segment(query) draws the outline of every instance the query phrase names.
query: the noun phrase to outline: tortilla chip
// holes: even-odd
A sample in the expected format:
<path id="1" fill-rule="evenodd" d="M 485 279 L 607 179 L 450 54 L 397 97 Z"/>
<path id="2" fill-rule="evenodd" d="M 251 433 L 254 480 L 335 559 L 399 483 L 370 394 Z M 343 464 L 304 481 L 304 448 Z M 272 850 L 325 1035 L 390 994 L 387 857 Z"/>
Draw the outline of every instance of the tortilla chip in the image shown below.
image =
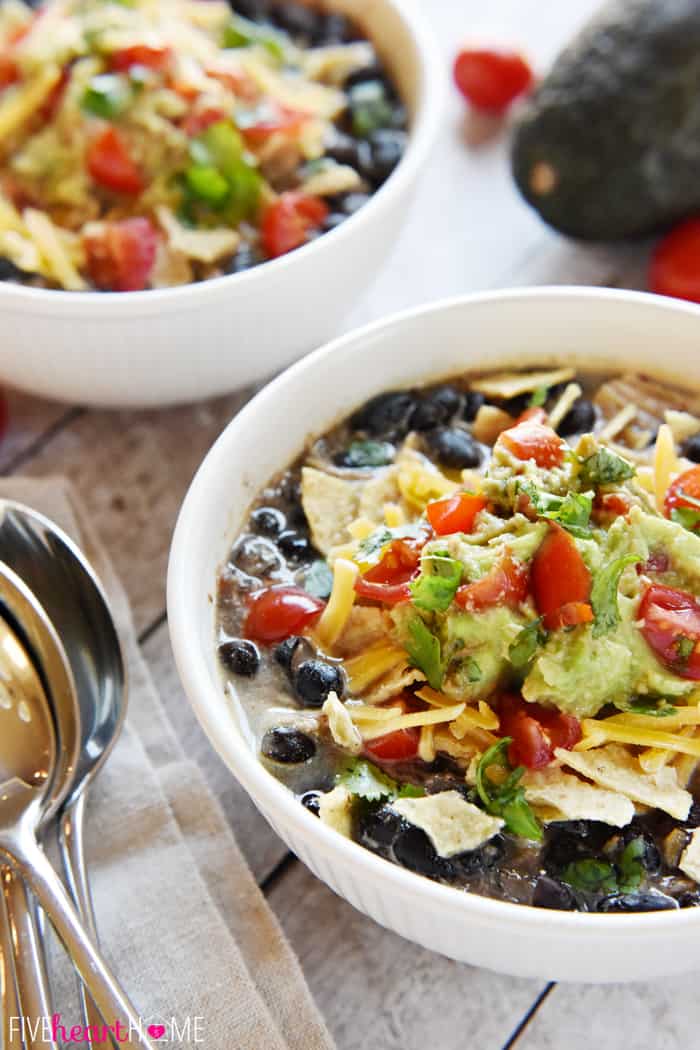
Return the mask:
<path id="1" fill-rule="evenodd" d="M 700 883 L 700 828 L 697 828 L 692 831 L 689 843 L 682 853 L 679 862 L 679 868 L 687 875 L 696 882 Z"/>
<path id="2" fill-rule="evenodd" d="M 362 749 L 362 736 L 352 721 L 349 711 L 342 703 L 335 692 L 331 692 L 322 707 L 322 713 L 327 719 L 330 732 L 335 743 L 344 750 L 354 755 L 358 755 Z"/>
<path id="3" fill-rule="evenodd" d="M 425 682 L 425 676 L 421 671 L 408 667 L 404 662 L 389 673 L 370 689 L 362 694 L 363 699 L 366 703 L 376 705 L 397 696 L 410 685 L 419 682 Z"/>
<path id="4" fill-rule="evenodd" d="M 448 791 L 417 798 L 399 799 L 391 804 L 391 808 L 412 824 L 425 831 L 440 856 L 449 857 L 459 853 L 475 849 L 494 836 L 503 827 L 504 821 L 489 815 L 469 802 L 457 791 Z"/>
<path id="5" fill-rule="evenodd" d="M 612 744 L 585 752 L 572 752 L 557 748 L 555 754 L 561 763 L 602 787 L 621 794 L 635 802 L 661 810 L 680 820 L 686 819 L 692 803 L 692 795 L 679 786 L 675 769 L 667 766 L 654 773 L 643 773 L 635 757 L 623 747 Z"/>
<path id="6" fill-rule="evenodd" d="M 319 796 L 319 816 L 322 822 L 333 828 L 341 834 L 348 838 L 352 837 L 352 813 L 354 797 L 345 786 L 339 785 L 330 791 Z"/>
<path id="7" fill-rule="evenodd" d="M 561 820 L 593 820 L 617 827 L 623 827 L 630 823 L 635 813 L 634 804 L 624 795 L 603 789 L 583 781 L 559 768 L 554 768 L 537 772 L 528 772 L 523 778 L 522 783 L 527 801 L 537 807 L 544 807 L 547 813 L 542 817 L 547 822 Z"/>
<path id="8" fill-rule="evenodd" d="M 574 378 L 576 372 L 572 367 L 548 371 L 516 372 L 507 372 L 492 374 L 475 380 L 470 383 L 471 389 L 482 393 L 489 397 L 496 397 L 507 399 L 526 393 L 533 392 L 541 387 L 549 388 L 570 380 Z"/>
<path id="9" fill-rule="evenodd" d="M 302 505 L 309 524 L 314 546 L 326 556 L 330 549 L 349 540 L 348 526 L 358 515 L 360 496 L 364 481 L 346 480 L 310 467 L 303 467 L 302 472 Z"/>

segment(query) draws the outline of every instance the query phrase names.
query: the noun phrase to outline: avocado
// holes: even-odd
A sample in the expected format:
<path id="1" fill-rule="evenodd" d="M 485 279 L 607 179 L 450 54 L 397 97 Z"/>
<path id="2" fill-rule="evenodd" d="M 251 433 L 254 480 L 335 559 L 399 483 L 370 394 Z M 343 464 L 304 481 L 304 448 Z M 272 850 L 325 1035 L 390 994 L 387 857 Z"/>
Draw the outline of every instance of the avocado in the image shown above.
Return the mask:
<path id="1" fill-rule="evenodd" d="M 700 210 L 700 0 L 615 0 L 587 26 L 558 59 L 529 102 L 516 129 L 512 149 L 512 169 L 519 190 L 547 223 L 569 236 L 594 240 L 613 240 L 648 235 Z"/>

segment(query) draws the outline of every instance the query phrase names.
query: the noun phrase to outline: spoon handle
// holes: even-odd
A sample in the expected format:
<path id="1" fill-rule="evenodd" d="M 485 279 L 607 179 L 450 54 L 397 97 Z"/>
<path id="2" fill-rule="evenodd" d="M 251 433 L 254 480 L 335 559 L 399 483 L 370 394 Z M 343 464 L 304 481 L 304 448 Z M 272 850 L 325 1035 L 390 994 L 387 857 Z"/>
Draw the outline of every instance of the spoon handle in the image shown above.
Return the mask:
<path id="1" fill-rule="evenodd" d="M 12 942 L 12 933 L 5 900 L 4 889 L 5 869 L 2 870 L 3 889 L 0 893 L 0 977 L 2 1044 L 3 1050 L 24 1050 L 24 1041 L 22 1035 L 22 1018 L 15 979 L 14 962 L 14 952 Z"/>
<path id="2" fill-rule="evenodd" d="M 104 959 L 88 935 L 72 902 L 59 877 L 32 835 L 21 834 L 13 836 L 7 848 L 45 912 L 98 1008 L 105 1024 L 111 1026 L 121 1047 L 155 1049 L 143 1030 L 139 1016 Z"/>
<path id="3" fill-rule="evenodd" d="M 89 884 L 84 845 L 84 826 L 86 799 L 86 793 L 81 791 L 64 809 L 59 820 L 59 842 L 62 860 L 68 888 L 88 934 L 97 945 L 98 939 L 93 903 Z M 93 999 L 81 981 L 80 990 L 82 1011 L 85 1027 L 89 1030 L 102 1026 L 100 1016 Z M 88 1045 L 93 1046 L 92 1039 Z M 112 1040 L 113 1045 L 118 1045 Z"/>
<path id="4" fill-rule="evenodd" d="M 44 1022 L 52 1013 L 48 979 L 43 948 L 37 926 L 35 905 L 29 896 L 23 879 L 7 867 L 2 873 L 5 898 L 14 952 L 15 975 L 21 1013 L 25 1021 L 24 1038 L 28 1050 L 58 1050 L 56 1043 Z"/>

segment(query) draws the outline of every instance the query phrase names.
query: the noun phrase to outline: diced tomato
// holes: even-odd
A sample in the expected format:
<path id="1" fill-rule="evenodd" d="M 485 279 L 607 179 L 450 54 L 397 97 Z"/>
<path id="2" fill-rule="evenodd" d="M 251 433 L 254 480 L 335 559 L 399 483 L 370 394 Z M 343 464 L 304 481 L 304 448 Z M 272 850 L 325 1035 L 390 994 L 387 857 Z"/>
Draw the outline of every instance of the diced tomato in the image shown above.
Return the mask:
<path id="1" fill-rule="evenodd" d="M 459 90 L 466 100 L 478 109 L 494 113 L 503 113 L 514 100 L 526 92 L 534 81 L 532 69 L 524 57 L 516 52 L 481 49 L 462 49 L 454 62 L 454 79 Z"/>
<path id="2" fill-rule="evenodd" d="M 392 605 L 407 600 L 411 597 L 409 582 L 418 575 L 421 550 L 428 538 L 427 531 L 414 538 L 398 539 L 392 541 L 379 562 L 356 579 L 355 590 L 360 597 Z"/>
<path id="3" fill-rule="evenodd" d="M 564 443 L 555 431 L 535 418 L 525 420 L 502 432 L 497 440 L 519 459 L 526 460 L 532 459 L 539 467 L 548 468 L 560 466 L 564 459 Z"/>
<path id="4" fill-rule="evenodd" d="M 562 607 L 578 603 L 588 604 L 591 586 L 591 576 L 570 534 L 558 526 L 553 525 L 535 555 L 531 568 L 532 591 L 538 613 L 544 617 L 544 626 L 551 630 L 567 625 L 562 620 Z M 576 622 L 590 622 L 580 619 Z"/>
<path id="5" fill-rule="evenodd" d="M 540 769 L 545 767 L 553 760 L 555 748 L 571 749 L 583 736 L 578 718 L 555 709 L 546 708 L 536 703 L 529 703 L 516 696 L 506 694 L 499 702 L 499 733 L 513 738 L 509 750 L 509 760 L 513 766 L 523 765 L 530 769 Z"/>
<path id="6" fill-rule="evenodd" d="M 228 69 L 222 69 L 210 66 L 205 69 L 208 76 L 218 81 L 239 98 L 247 102 L 253 102 L 259 97 L 259 90 L 256 83 L 250 75 L 241 70 L 235 71 Z"/>
<path id="7" fill-rule="evenodd" d="M 459 493 L 450 497 L 429 503 L 426 509 L 427 518 L 437 535 L 447 535 L 460 532 L 467 533 L 472 531 L 477 514 L 487 505 L 487 501 L 483 496 L 469 493 Z"/>
<path id="8" fill-rule="evenodd" d="M 307 114 L 280 104 L 271 103 L 256 123 L 241 128 L 241 132 L 247 143 L 252 146 L 261 146 L 274 134 L 282 134 L 290 136 L 297 134 L 308 118 Z"/>
<path id="9" fill-rule="evenodd" d="M 570 602 L 565 604 L 558 610 L 557 617 L 557 626 L 562 627 L 570 627 L 593 622 L 594 616 L 592 608 L 590 604 L 585 602 Z"/>
<path id="10" fill-rule="evenodd" d="M 516 606 L 527 598 L 529 587 L 529 574 L 527 566 L 513 557 L 507 550 L 502 559 L 488 574 L 478 581 L 463 585 L 456 592 L 455 601 L 461 607 L 469 611 L 477 611 L 500 605 Z"/>
<path id="11" fill-rule="evenodd" d="M 88 272 L 95 286 L 103 290 L 124 291 L 139 291 L 145 288 L 155 261 L 158 242 L 158 233 L 148 218 L 140 217 L 105 224 L 100 234 L 85 237 Z"/>
<path id="12" fill-rule="evenodd" d="M 110 68 L 116 72 L 127 72 L 134 66 L 142 66 L 158 72 L 164 71 L 168 66 L 172 51 L 167 47 L 154 47 L 143 44 L 123 48 L 112 53 L 109 59 Z"/>
<path id="13" fill-rule="evenodd" d="M 700 510 L 700 466 L 696 466 L 684 472 L 673 481 L 669 487 L 665 496 L 664 507 L 666 516 L 670 517 L 674 508 L 681 507 L 686 507 L 696 510 Z"/>
<path id="14" fill-rule="evenodd" d="M 10 54 L 0 52 L 0 91 L 19 81 L 21 76 L 19 67 Z"/>
<path id="15" fill-rule="evenodd" d="M 207 107 L 198 111 L 193 111 L 184 118 L 182 125 L 182 129 L 189 137 L 194 137 L 204 132 L 208 127 L 225 119 L 226 115 L 223 109 L 215 107 Z"/>
<path id="16" fill-rule="evenodd" d="M 266 643 L 279 642 L 301 630 L 314 620 L 323 610 L 325 603 L 298 587 L 282 585 L 265 588 L 251 595 L 243 629 L 247 638 Z"/>
<path id="17" fill-rule="evenodd" d="M 692 217 L 683 221 L 660 240 L 652 256 L 649 273 L 649 288 L 652 292 L 695 302 L 700 302 L 700 218 Z"/>
<path id="18" fill-rule="evenodd" d="M 110 126 L 103 129 L 90 144 L 87 151 L 87 168 L 93 180 L 101 186 L 113 191 L 133 195 L 140 193 L 144 187 L 144 182 L 141 174 L 130 154 L 127 145 L 115 128 Z"/>
<path id="19" fill-rule="evenodd" d="M 670 560 L 667 554 L 663 551 L 653 551 L 645 563 L 637 563 L 636 570 L 638 575 L 642 575 L 646 573 L 662 574 L 668 571 L 670 567 Z"/>
<path id="20" fill-rule="evenodd" d="M 392 605 L 409 600 L 411 596 L 410 588 L 408 583 L 389 584 L 369 581 L 360 575 L 355 582 L 355 590 L 359 597 L 385 604 Z"/>
<path id="21" fill-rule="evenodd" d="M 278 257 L 305 244 L 311 231 L 322 224 L 328 213 L 328 207 L 322 199 L 299 191 L 289 191 L 281 194 L 279 198 L 266 209 L 262 217 L 261 230 L 262 245 L 267 255 L 273 258 Z"/>
<path id="22" fill-rule="evenodd" d="M 548 417 L 546 411 L 540 406 L 533 406 L 525 409 L 516 419 L 516 425 L 529 420 L 543 424 L 546 424 Z"/>
<path id="23" fill-rule="evenodd" d="M 387 734 L 365 743 L 365 750 L 373 758 L 383 762 L 404 761 L 414 758 L 417 754 L 420 736 L 420 730 L 414 727 L 410 727 Z"/>
<path id="24" fill-rule="evenodd" d="M 620 493 L 606 493 L 598 492 L 595 498 L 593 506 L 594 511 L 600 514 L 604 514 L 618 516 L 626 516 L 629 512 L 631 505 L 629 499 Z"/>
<path id="25" fill-rule="evenodd" d="M 647 589 L 640 604 L 639 619 L 643 622 L 642 633 L 647 643 L 660 661 L 682 678 L 700 680 L 700 602 L 691 594 L 653 583 Z"/>

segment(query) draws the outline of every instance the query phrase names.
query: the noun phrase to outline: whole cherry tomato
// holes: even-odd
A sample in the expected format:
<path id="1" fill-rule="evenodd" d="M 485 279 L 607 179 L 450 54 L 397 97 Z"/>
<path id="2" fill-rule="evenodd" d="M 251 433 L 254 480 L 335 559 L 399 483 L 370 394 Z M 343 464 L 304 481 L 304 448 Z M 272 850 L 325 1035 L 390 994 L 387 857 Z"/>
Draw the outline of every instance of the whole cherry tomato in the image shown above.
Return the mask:
<path id="1" fill-rule="evenodd" d="M 660 240 L 652 256 L 649 274 L 649 287 L 652 292 L 695 302 L 700 302 L 700 216 L 683 221 Z"/>
<path id="2" fill-rule="evenodd" d="M 321 613 L 325 603 L 309 594 L 300 588 L 293 586 L 280 585 L 266 588 L 252 594 L 250 599 L 246 618 L 244 622 L 244 634 L 250 639 L 266 643 L 278 642 L 300 631 Z"/>
<path id="3" fill-rule="evenodd" d="M 456 85 L 466 100 L 477 109 L 498 114 L 504 112 L 514 100 L 528 91 L 534 80 L 532 69 L 524 57 L 516 52 L 485 49 L 462 49 L 454 62 L 454 77 Z"/>

